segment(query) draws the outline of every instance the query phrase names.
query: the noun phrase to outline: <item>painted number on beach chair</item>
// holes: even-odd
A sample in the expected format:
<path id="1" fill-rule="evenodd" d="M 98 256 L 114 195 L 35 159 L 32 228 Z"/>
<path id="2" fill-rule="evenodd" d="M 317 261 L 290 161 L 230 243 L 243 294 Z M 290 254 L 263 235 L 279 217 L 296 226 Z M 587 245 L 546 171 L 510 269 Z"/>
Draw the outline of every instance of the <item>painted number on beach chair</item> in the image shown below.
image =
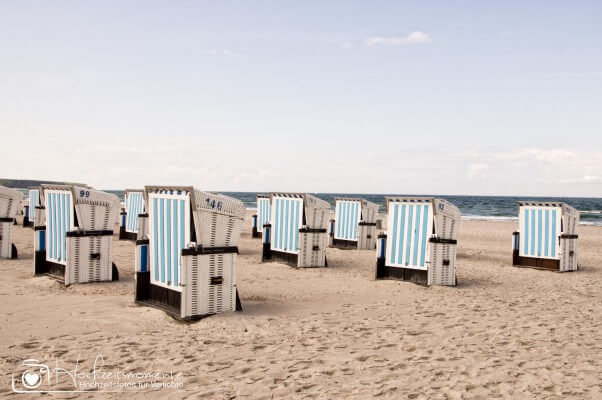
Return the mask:
<path id="1" fill-rule="evenodd" d="M 217 208 L 217 210 L 221 211 L 222 207 L 222 202 L 220 201 L 215 202 L 217 201 L 215 199 L 211 200 L 212 199 L 206 199 L 207 205 L 209 207 L 214 209 Z"/>
<path id="2" fill-rule="evenodd" d="M 89 197 L 90 192 L 89 191 L 81 190 L 80 191 L 80 197 Z"/>

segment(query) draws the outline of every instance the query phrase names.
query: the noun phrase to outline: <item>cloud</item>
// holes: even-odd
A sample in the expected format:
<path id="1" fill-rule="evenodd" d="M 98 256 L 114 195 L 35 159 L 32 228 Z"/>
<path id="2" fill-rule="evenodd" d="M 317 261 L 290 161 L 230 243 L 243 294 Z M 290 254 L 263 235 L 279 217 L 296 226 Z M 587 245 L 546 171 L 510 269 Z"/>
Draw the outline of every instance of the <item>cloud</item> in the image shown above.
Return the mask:
<path id="1" fill-rule="evenodd" d="M 204 54 L 212 56 L 217 56 L 230 57 L 230 58 L 234 57 L 238 57 L 240 56 L 236 53 L 228 49 L 224 48 L 225 49 L 211 49 L 204 52 Z"/>
<path id="2" fill-rule="evenodd" d="M 486 164 L 482 163 L 473 163 L 468 166 L 467 174 L 470 179 L 473 179 L 477 177 L 484 177 L 486 172 L 489 168 L 490 167 Z"/>
<path id="3" fill-rule="evenodd" d="M 543 77 L 548 78 L 569 78 L 578 77 L 576 78 L 583 77 L 602 77 L 602 72 L 600 71 L 595 71 L 591 72 L 567 72 L 553 73 L 549 73 L 543 74 Z"/>
<path id="4" fill-rule="evenodd" d="M 390 46 L 412 45 L 419 44 L 427 43 L 432 40 L 430 35 L 426 33 L 419 31 L 415 31 L 403 37 L 390 37 L 374 36 L 366 38 L 365 42 L 368 46 L 372 47 L 381 45 Z"/>
<path id="5" fill-rule="evenodd" d="M 577 178 L 563 180 L 562 183 L 577 184 L 581 183 L 590 184 L 597 184 L 602 183 L 602 176 L 588 175 L 586 175 L 581 177 Z"/>
<path id="6" fill-rule="evenodd" d="M 349 49 L 353 47 L 353 44 L 351 42 L 345 41 L 346 42 L 342 42 L 338 43 L 338 47 L 341 49 Z"/>

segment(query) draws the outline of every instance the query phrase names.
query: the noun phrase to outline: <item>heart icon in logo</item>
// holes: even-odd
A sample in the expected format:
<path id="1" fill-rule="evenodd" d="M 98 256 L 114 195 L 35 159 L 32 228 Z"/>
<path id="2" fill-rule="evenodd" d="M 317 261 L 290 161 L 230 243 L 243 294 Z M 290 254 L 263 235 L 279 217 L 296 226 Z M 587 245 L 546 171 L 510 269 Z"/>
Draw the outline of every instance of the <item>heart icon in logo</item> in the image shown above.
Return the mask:
<path id="1" fill-rule="evenodd" d="M 23 374 L 23 385 L 29 388 L 35 388 L 40 385 L 39 384 L 41 380 L 41 378 L 39 374 L 32 372 L 27 372 Z"/>

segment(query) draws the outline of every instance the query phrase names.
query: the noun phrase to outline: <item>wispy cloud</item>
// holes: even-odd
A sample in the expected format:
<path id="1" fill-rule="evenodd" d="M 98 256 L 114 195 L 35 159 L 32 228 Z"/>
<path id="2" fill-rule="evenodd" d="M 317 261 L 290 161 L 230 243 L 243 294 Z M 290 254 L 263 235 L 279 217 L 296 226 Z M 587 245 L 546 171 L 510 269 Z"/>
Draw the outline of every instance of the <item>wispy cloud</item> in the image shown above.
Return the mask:
<path id="1" fill-rule="evenodd" d="M 426 33 L 419 31 L 414 31 L 405 36 L 398 37 L 394 37 L 372 36 L 365 39 L 365 43 L 370 47 L 379 46 L 392 46 L 413 45 L 427 43 L 433 41 L 430 35 Z"/>
<path id="2" fill-rule="evenodd" d="M 224 49 L 211 49 L 204 52 L 204 54 L 212 56 L 219 56 L 228 57 L 235 58 L 233 57 L 238 57 L 240 56 L 236 53 L 226 48 L 222 48 Z"/>
<path id="3" fill-rule="evenodd" d="M 545 78 L 568 78 L 591 77 L 602 77 L 602 71 L 593 71 L 591 72 L 569 72 L 549 73 L 543 74 L 544 79 Z"/>

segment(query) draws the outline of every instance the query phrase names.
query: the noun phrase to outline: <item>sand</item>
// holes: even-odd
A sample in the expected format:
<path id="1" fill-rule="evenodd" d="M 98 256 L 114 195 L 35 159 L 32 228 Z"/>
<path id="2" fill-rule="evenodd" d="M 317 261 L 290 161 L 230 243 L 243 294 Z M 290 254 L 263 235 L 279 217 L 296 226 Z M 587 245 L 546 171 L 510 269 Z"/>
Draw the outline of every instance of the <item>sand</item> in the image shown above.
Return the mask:
<path id="1" fill-rule="evenodd" d="M 32 242 L 33 230 L 15 226 L 14 237 L 21 256 L 19 260 L 0 260 L 0 369 L 0 397 L 37 399 L 36 395 L 13 395 L 10 383 L 14 371 L 20 380 L 23 359 L 34 358 L 54 367 L 74 369 L 79 356 L 79 372 L 89 372 L 100 353 L 104 360 L 103 371 L 175 373 L 174 378 L 144 378 L 174 384 L 164 388 L 116 388 L 114 393 L 61 393 L 44 398 L 162 399 L 203 398 L 355 398 L 486 399 L 496 397 L 520 399 L 602 398 L 602 253 L 602 228 L 585 226 L 579 227 L 579 271 L 567 274 L 511 267 L 511 233 L 517 225 L 512 222 L 462 221 L 458 252 L 458 287 L 424 287 L 403 281 L 373 281 L 375 257 L 374 251 L 328 249 L 329 268 L 297 270 L 278 263 L 261 264 L 261 241 L 251 238 L 249 217 L 239 248 L 238 285 L 244 312 L 216 315 L 191 324 L 180 323 L 158 310 L 133 304 L 134 243 L 114 240 L 114 258 L 121 275 L 121 282 L 77 285 L 66 288 L 48 277 L 33 277 Z M 68 390 L 74 387 L 65 377 L 45 388 Z"/>

